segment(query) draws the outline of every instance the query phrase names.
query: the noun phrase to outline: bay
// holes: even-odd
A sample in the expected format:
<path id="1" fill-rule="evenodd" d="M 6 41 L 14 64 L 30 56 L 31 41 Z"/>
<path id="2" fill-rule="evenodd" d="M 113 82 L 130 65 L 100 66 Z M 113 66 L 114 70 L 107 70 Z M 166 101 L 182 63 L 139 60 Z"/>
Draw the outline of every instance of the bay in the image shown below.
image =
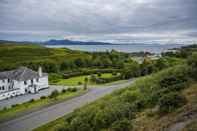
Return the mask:
<path id="1" fill-rule="evenodd" d="M 52 48 L 68 48 L 74 50 L 78 50 L 92 52 L 96 52 L 116 50 L 118 51 L 131 53 L 134 52 L 138 52 L 142 51 L 145 52 L 149 52 L 158 54 L 162 52 L 167 51 L 169 49 L 177 48 L 182 46 L 184 45 L 178 44 L 168 44 L 164 45 L 158 44 L 114 44 L 110 45 L 47 45 L 47 47 Z"/>

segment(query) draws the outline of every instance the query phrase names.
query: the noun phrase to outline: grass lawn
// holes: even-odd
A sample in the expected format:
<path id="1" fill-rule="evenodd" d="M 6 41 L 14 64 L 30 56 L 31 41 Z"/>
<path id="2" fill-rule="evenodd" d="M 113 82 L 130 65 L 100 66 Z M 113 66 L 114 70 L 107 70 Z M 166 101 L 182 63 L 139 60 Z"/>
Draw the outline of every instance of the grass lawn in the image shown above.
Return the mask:
<path id="1" fill-rule="evenodd" d="M 44 106 L 45 106 L 59 102 L 63 100 L 65 100 L 81 94 L 86 92 L 87 91 L 80 89 L 82 90 L 79 90 L 75 92 L 68 92 L 58 95 L 56 99 L 51 99 L 47 97 L 46 99 L 42 99 L 36 100 L 32 102 L 27 102 L 23 104 L 18 105 L 8 109 L 2 110 L 0 112 L 0 121 L 6 120 L 12 118 L 13 118 L 18 115 L 24 113 L 29 112 L 29 111 L 38 109 Z"/>
<path id="2" fill-rule="evenodd" d="M 80 84 L 78 83 L 83 83 L 85 78 L 88 77 L 86 78 L 90 78 L 90 75 L 85 75 L 87 76 L 79 76 L 66 79 L 61 79 L 56 83 L 54 84 L 59 85 L 63 85 L 72 86 L 76 86 Z M 101 78 L 108 78 L 112 77 L 112 74 L 110 73 L 103 73 L 105 74 L 101 74 Z M 96 84 L 89 81 L 89 83 L 87 84 L 94 85 Z"/>

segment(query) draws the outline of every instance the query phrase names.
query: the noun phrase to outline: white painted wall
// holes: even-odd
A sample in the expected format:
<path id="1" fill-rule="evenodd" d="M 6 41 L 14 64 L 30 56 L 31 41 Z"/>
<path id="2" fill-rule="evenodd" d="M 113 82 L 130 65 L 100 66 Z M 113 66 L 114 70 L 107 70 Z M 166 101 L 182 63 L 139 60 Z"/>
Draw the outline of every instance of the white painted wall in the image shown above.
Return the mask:
<path id="1" fill-rule="evenodd" d="M 24 81 L 18 81 L 14 80 L 14 86 L 12 91 L 8 90 L 8 88 L 10 84 L 9 82 L 8 84 L 8 80 L 3 80 L 5 81 L 4 83 L 2 79 L 1 81 L 0 79 L 0 84 L 1 88 L 3 85 L 5 88 L 5 90 L 0 90 L 0 100 L 1 100 L 12 97 L 19 95 L 20 95 L 30 92 L 31 93 L 35 93 L 42 89 L 48 88 L 49 87 L 48 80 L 48 76 L 43 76 L 38 79 L 38 82 L 36 78 L 34 79 L 33 80 L 33 85 L 36 85 L 36 89 L 32 87 L 29 87 L 32 85 L 31 80 L 27 80 L 26 82 L 27 84 L 24 83 Z M 28 92 L 26 92 L 27 90 Z"/>

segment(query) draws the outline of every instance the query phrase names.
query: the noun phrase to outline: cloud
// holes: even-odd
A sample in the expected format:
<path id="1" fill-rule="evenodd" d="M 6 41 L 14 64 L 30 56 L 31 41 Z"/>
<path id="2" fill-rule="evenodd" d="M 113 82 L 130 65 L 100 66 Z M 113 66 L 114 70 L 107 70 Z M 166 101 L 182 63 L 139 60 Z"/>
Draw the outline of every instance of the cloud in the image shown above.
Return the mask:
<path id="1" fill-rule="evenodd" d="M 182 32 L 186 32 L 192 36 L 191 33 L 197 31 L 197 17 L 195 13 L 197 6 L 197 1 L 195 0 L 123 0 L 54 0 L 19 0 L 15 1 L 11 0 L 1 0 L 0 3 L 0 34 L 0 38 L 7 36 L 9 39 L 9 34 L 16 35 L 21 35 L 21 33 L 34 36 L 41 34 L 51 36 L 79 36 L 83 35 L 88 36 L 93 38 L 110 35 L 117 36 L 121 34 L 129 34 L 133 35 L 136 34 L 149 33 L 157 35 L 158 33 L 167 34 L 172 34 Z"/>

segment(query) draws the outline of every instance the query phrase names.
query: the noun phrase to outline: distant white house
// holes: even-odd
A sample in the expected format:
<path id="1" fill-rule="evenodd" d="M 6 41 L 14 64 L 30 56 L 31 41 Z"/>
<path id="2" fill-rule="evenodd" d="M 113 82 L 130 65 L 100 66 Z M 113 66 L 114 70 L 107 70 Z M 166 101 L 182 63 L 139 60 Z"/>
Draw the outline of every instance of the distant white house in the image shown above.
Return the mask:
<path id="1" fill-rule="evenodd" d="M 48 74 L 42 72 L 42 68 L 40 66 L 37 72 L 25 67 L 21 67 L 19 68 L 14 70 L 2 72 L 0 72 L 0 100 L 1 100 L 12 97 L 25 94 L 28 93 L 35 93 L 42 89 L 47 88 L 49 87 L 48 82 Z"/>

